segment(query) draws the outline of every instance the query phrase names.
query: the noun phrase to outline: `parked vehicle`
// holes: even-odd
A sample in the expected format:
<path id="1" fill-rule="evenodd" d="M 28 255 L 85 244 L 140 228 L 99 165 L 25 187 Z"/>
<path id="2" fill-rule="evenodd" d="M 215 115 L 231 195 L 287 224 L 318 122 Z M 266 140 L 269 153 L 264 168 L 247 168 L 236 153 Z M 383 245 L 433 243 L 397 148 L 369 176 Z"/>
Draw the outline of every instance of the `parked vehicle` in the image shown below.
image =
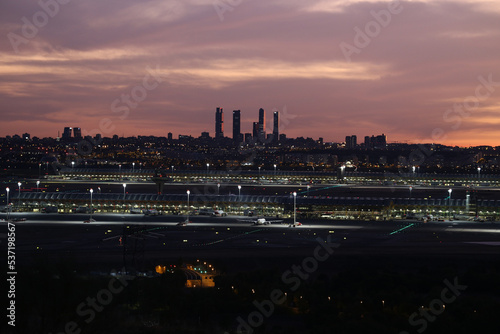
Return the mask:
<path id="1" fill-rule="evenodd" d="M 42 213 L 57 213 L 58 211 L 57 207 L 55 206 L 46 206 L 48 207 L 43 207 L 41 210 Z"/>
<path id="2" fill-rule="evenodd" d="M 143 212 L 146 215 L 150 215 L 154 216 L 159 215 L 159 212 L 155 209 L 144 209 Z"/>

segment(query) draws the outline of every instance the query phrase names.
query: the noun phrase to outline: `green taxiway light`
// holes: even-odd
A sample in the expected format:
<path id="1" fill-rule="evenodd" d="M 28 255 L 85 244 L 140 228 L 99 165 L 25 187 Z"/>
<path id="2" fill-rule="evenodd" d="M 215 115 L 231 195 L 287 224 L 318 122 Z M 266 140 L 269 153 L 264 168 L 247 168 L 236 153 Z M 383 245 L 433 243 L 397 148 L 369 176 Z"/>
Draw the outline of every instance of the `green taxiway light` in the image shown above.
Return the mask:
<path id="1" fill-rule="evenodd" d="M 416 224 L 413 223 L 409 225 L 398 230 L 392 232 L 388 235 L 392 235 L 399 232 L 412 226 Z"/>

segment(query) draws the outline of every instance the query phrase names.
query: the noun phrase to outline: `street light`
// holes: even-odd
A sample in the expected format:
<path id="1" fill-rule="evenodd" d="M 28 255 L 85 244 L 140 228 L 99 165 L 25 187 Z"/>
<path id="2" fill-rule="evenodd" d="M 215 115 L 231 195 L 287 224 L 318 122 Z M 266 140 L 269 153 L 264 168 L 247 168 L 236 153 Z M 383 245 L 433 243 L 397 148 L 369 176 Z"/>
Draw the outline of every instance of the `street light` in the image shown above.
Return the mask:
<path id="1" fill-rule="evenodd" d="M 220 183 L 217 184 L 218 189 L 217 194 L 220 195 Z"/>
<path id="2" fill-rule="evenodd" d="M 340 168 L 340 180 L 342 180 L 343 182 L 344 177 L 345 165 L 341 165 Z"/>
<path id="3" fill-rule="evenodd" d="M 18 182 L 18 207 L 20 210 L 20 200 L 21 186 L 21 182 Z"/>
<path id="4" fill-rule="evenodd" d="M 101 188 L 99 186 L 98 188 L 98 192 L 100 195 L 101 191 Z"/>
<path id="5" fill-rule="evenodd" d="M 239 206 L 241 209 L 241 185 L 238 185 L 239 197 L 238 195 Z"/>
<path id="6" fill-rule="evenodd" d="M 307 185 L 307 197 L 309 197 L 309 193 L 310 185 Z"/>
<path id="7" fill-rule="evenodd" d="M 207 170 L 207 175 L 209 171 L 209 168 L 210 164 L 208 163 L 206 164 Z"/>
<path id="8" fill-rule="evenodd" d="M 274 174 L 276 174 L 276 170 L 277 166 L 278 165 L 274 164 Z"/>
<path id="9" fill-rule="evenodd" d="M 40 181 L 38 180 L 36 181 L 37 187 L 36 191 L 38 194 L 39 189 Z"/>
<path id="10" fill-rule="evenodd" d="M 91 187 L 90 192 L 90 220 L 92 220 L 92 214 L 93 210 L 92 199 L 93 190 Z"/>
<path id="11" fill-rule="evenodd" d="M 479 167 L 477 168 L 478 174 L 478 179 L 480 179 L 480 175 L 481 167 Z"/>
<path id="12" fill-rule="evenodd" d="M 451 220 L 451 198 L 452 190 L 451 188 L 448 190 L 449 194 L 449 216 Z"/>
<path id="13" fill-rule="evenodd" d="M 132 163 L 133 171 L 134 173 L 135 170 L 135 162 Z"/>
<path id="14" fill-rule="evenodd" d="M 9 187 L 6 187 L 7 201 L 7 222 L 9 219 L 10 206 L 9 199 L 9 194 L 10 190 Z"/>
<path id="15" fill-rule="evenodd" d="M 470 194 L 467 194 L 466 197 L 466 214 L 469 215 L 470 201 Z"/>
<path id="16" fill-rule="evenodd" d="M 171 168 L 173 174 L 174 171 L 174 166 L 172 164 Z"/>
<path id="17" fill-rule="evenodd" d="M 39 163 L 38 174 L 38 178 L 40 178 L 41 174 L 41 163 Z"/>
<path id="18" fill-rule="evenodd" d="M 126 188 L 127 184 L 125 183 L 123 183 L 123 196 L 124 194 L 123 198 L 124 204 L 123 202 L 124 206 L 124 212 L 125 210 L 125 204 Z"/>
<path id="19" fill-rule="evenodd" d="M 71 162 L 72 168 L 73 170 L 74 166 L 75 162 L 73 161 Z"/>
<path id="20" fill-rule="evenodd" d="M 412 186 L 410 186 L 409 188 L 410 196 L 410 200 L 412 197 Z M 406 215 L 407 217 L 408 209 L 408 205 L 406 208 Z M 411 204 L 410 202 L 409 204 Z"/>
<path id="21" fill-rule="evenodd" d="M 187 214 L 186 223 L 190 222 L 189 221 L 189 200 L 190 192 L 191 191 L 187 190 Z"/>
<path id="22" fill-rule="evenodd" d="M 119 165 L 119 171 L 121 174 L 121 169 L 122 165 L 120 163 Z"/>
<path id="23" fill-rule="evenodd" d="M 261 166 L 258 167 L 259 173 L 259 180 L 260 182 L 261 172 Z"/>
<path id="24" fill-rule="evenodd" d="M 293 192 L 294 200 L 294 227 L 296 224 L 296 199 L 297 193 L 295 192 Z"/>

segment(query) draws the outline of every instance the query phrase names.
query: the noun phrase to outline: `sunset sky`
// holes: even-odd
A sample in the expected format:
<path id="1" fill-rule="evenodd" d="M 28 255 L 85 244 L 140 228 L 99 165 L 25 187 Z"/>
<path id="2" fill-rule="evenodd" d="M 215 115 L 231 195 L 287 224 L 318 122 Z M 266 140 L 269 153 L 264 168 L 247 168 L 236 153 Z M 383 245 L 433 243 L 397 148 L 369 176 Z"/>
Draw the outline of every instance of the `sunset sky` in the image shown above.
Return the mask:
<path id="1" fill-rule="evenodd" d="M 270 123 L 272 109 L 282 112 L 282 132 L 291 137 L 324 137 L 325 141 L 343 141 L 346 135 L 356 134 L 359 142 L 366 135 L 386 133 L 389 142 L 435 142 L 452 145 L 500 145 L 500 4 L 499 0 L 417 1 L 273 0 L 72 0 L 46 1 L 46 13 L 36 0 L 1 1 L 0 10 L 0 136 L 29 133 L 33 136 L 54 136 L 66 126 L 81 127 L 84 134 L 118 135 L 122 136 L 184 134 L 199 136 L 203 130 L 214 136 L 215 107 L 225 108 L 225 135 L 232 136 L 232 110 L 240 108 L 242 115 L 242 132 L 251 132 L 251 123 L 258 120 L 258 108 L 265 108 Z"/>

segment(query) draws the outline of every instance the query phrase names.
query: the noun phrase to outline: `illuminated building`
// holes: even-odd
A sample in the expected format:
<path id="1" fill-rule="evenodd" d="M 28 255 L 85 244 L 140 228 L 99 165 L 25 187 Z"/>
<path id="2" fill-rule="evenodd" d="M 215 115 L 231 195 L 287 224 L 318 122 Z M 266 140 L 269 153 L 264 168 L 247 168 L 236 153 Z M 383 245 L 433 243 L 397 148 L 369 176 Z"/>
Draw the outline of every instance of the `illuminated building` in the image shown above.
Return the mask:
<path id="1" fill-rule="evenodd" d="M 175 265 L 166 266 L 162 265 L 157 265 L 155 268 L 155 272 L 160 275 L 165 274 L 172 274 L 177 271 L 177 272 L 181 272 L 185 275 L 186 281 L 185 286 L 188 288 L 211 288 L 215 287 L 215 283 L 214 279 L 218 274 L 215 269 L 212 265 L 205 263 L 207 262 L 202 263 L 198 261 L 197 265 L 188 264 L 179 268 Z"/>

